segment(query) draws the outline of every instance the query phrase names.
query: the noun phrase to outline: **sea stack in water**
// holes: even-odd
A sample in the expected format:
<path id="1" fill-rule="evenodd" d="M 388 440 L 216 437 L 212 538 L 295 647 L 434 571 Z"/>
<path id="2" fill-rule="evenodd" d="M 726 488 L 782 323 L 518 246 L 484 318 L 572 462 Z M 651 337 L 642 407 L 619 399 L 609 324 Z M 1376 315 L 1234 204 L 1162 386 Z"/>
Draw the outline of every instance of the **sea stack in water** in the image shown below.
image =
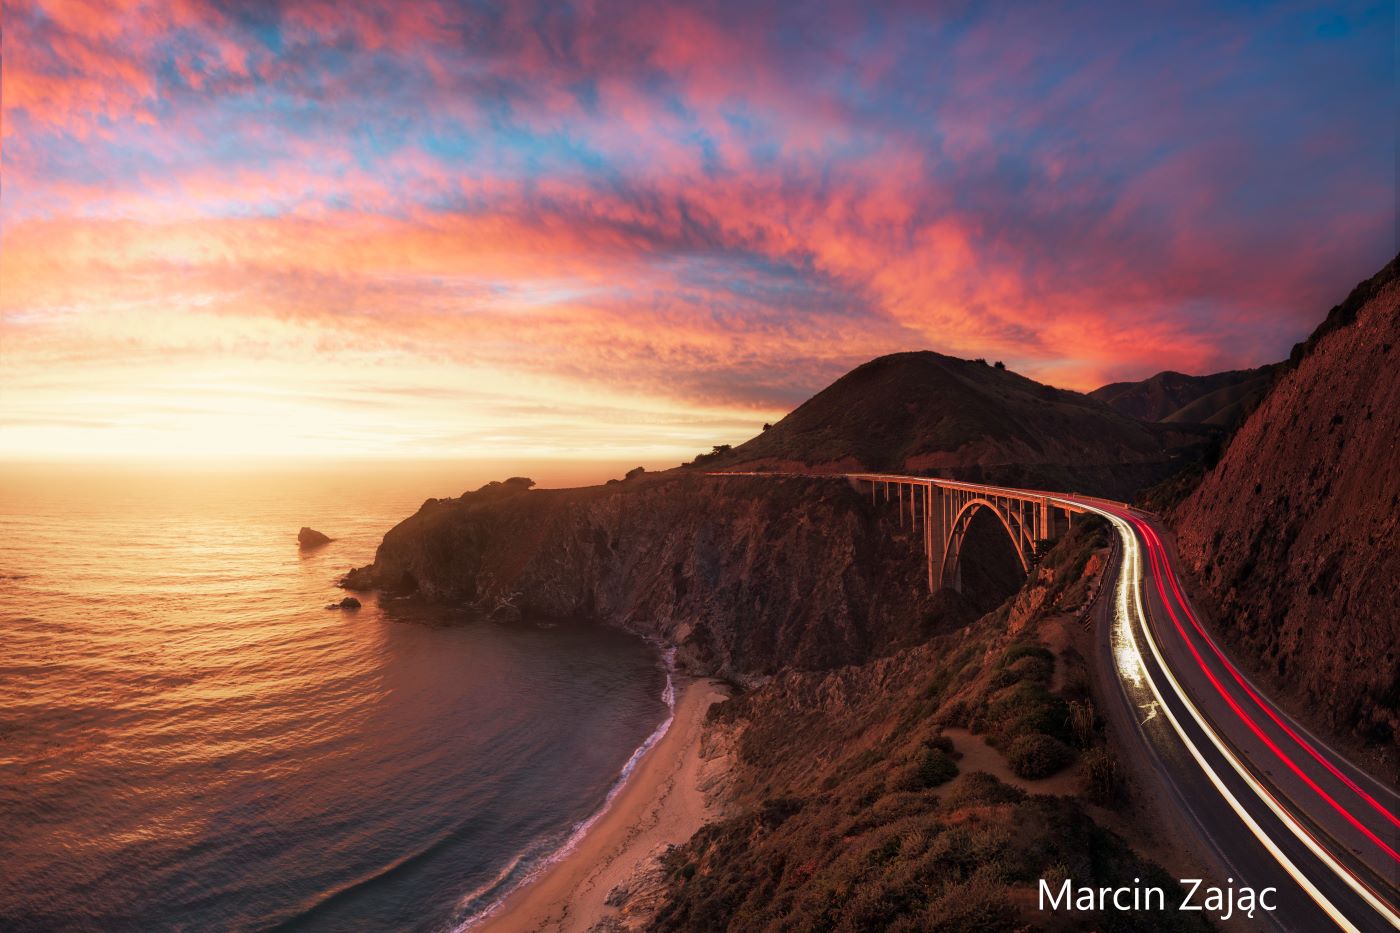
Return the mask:
<path id="1" fill-rule="evenodd" d="M 346 597 L 338 603 L 333 603 L 327 604 L 326 609 L 331 610 L 342 610 L 351 611 L 361 609 L 361 602 L 357 599 L 353 597 Z"/>
<path id="2" fill-rule="evenodd" d="M 299 547 L 303 549 L 309 549 L 319 547 L 324 545 L 330 543 L 332 539 L 322 533 L 307 527 L 302 527 L 298 534 L 298 539 Z"/>

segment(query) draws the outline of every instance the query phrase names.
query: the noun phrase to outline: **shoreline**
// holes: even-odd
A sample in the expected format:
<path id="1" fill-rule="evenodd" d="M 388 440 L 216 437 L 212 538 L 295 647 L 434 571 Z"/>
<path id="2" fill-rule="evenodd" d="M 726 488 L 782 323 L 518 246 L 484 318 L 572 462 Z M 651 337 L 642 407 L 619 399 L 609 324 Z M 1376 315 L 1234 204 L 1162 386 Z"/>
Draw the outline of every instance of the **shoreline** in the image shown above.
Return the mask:
<path id="1" fill-rule="evenodd" d="M 611 802 L 570 850 L 510 893 L 489 913 L 461 928 L 476 933 L 535 930 L 586 931 L 607 918 L 619 918 L 641 907 L 647 893 L 658 886 L 657 860 L 670 846 L 683 843 L 713 815 L 704 790 L 719 762 L 702 758 L 701 742 L 709 706 L 729 696 L 719 681 L 675 678 L 675 707 L 668 728 L 638 762 Z"/>

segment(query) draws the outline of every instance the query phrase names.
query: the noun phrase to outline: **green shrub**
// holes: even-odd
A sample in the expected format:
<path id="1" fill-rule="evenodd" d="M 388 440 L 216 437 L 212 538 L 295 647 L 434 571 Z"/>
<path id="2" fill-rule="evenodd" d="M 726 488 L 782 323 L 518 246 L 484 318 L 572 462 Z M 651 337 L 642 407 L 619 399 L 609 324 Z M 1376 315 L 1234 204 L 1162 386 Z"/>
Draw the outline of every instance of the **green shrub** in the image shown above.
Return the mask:
<path id="1" fill-rule="evenodd" d="M 1127 789 L 1123 775 L 1115 757 L 1106 748 L 1094 748 L 1084 754 L 1082 769 L 1085 796 L 1091 801 L 1102 806 L 1117 807 L 1127 800 Z"/>
<path id="2" fill-rule="evenodd" d="M 1042 683 L 1023 682 L 1000 693 L 987 705 L 984 726 L 992 735 L 993 744 L 1000 747 L 1022 736 L 1035 733 L 1044 733 L 1066 742 L 1071 740 L 1069 707 L 1063 698 L 1048 691 Z"/>
<path id="3" fill-rule="evenodd" d="M 951 738 L 940 733 L 924 739 L 922 744 L 927 748 L 937 749 L 947 754 L 951 755 L 954 749 L 954 744 Z"/>
<path id="4" fill-rule="evenodd" d="M 1053 775 L 1068 765 L 1074 758 L 1073 750 L 1053 736 L 1042 734 L 1024 735 L 1012 742 L 1007 752 L 1008 761 L 1012 771 L 1022 778 L 1037 779 Z"/>
<path id="5" fill-rule="evenodd" d="M 1009 667 L 1023 658 L 1030 657 L 1039 658 L 1053 665 L 1054 659 L 1054 654 L 1042 645 L 1030 643 L 1022 643 L 1013 646 L 1004 654 L 999 663 L 1003 667 Z"/>
<path id="6" fill-rule="evenodd" d="M 1024 792 L 1017 788 L 1005 784 L 989 773 L 980 770 L 960 775 L 950 787 L 943 798 L 944 804 L 951 809 L 967 806 L 985 805 L 1016 802 L 1022 800 L 1025 796 Z"/>
<path id="7" fill-rule="evenodd" d="M 951 757 L 941 749 L 935 748 L 925 748 L 920 757 L 917 774 L 919 781 L 923 787 L 928 788 L 939 786 L 950 780 L 958 774 L 958 767 Z"/>
<path id="8" fill-rule="evenodd" d="M 1051 681 L 1054 669 L 1054 660 L 1037 655 L 1024 657 L 1019 659 L 1007 669 L 1017 680 L 1047 684 Z"/>
<path id="9" fill-rule="evenodd" d="M 997 880 L 994 871 L 982 868 L 965 881 L 949 885 L 937 899 L 927 907 L 916 924 L 910 924 L 906 929 L 924 931 L 928 933 L 960 933 L 967 930 L 976 930 L 991 933 L 1023 929 L 1022 923 L 1004 885 Z"/>

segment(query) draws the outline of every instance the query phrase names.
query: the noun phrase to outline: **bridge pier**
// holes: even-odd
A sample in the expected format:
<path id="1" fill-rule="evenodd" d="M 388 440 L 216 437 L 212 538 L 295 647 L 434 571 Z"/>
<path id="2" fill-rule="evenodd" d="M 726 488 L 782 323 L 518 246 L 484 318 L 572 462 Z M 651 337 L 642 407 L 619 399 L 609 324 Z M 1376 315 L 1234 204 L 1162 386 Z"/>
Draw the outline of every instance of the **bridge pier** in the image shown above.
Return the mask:
<path id="1" fill-rule="evenodd" d="M 1029 573 L 1037 558 L 1040 541 L 1056 539 L 1072 527 L 1072 514 L 1083 509 L 1054 499 L 1053 494 L 933 478 L 879 474 L 847 474 L 847 478 L 859 492 L 868 483 L 872 507 L 878 507 L 882 489 L 885 504 L 895 503 L 900 528 L 904 528 L 906 507 L 910 531 L 920 530 L 926 565 L 926 575 L 930 593 L 944 586 L 961 591 L 961 547 L 974 515 L 983 508 L 991 511 L 1008 534 L 1024 571 Z"/>

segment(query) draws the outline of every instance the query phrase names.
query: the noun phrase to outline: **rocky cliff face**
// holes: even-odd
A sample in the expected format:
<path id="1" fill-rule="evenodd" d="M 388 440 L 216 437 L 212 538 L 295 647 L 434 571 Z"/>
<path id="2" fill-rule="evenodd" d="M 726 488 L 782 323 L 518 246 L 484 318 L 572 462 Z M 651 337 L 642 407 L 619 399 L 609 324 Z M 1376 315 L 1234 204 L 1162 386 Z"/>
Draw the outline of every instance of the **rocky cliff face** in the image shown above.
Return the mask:
<path id="1" fill-rule="evenodd" d="M 1214 603 L 1214 617 L 1227 642 L 1248 660 L 1267 684 L 1324 727 L 1393 754 L 1400 727 L 1400 448 L 1400 282 L 1394 261 L 1384 272 L 1361 286 L 1295 354 L 1294 368 L 1282 377 L 1239 430 L 1220 461 L 1173 516 L 1180 553 Z"/>
<path id="2" fill-rule="evenodd" d="M 581 490 L 527 490 L 523 486 L 495 485 L 454 499 L 432 500 L 386 535 L 373 565 L 350 573 L 343 584 L 350 588 L 413 592 L 429 600 L 476 603 L 488 611 L 596 618 L 678 645 L 681 660 L 693 669 L 742 680 L 786 666 L 815 668 L 854 662 L 923 639 L 935 627 L 963 621 L 999 601 L 1020 582 L 1014 577 L 971 583 L 964 598 L 928 596 L 919 537 L 899 528 L 894 506 L 873 506 L 841 479 L 720 478 L 672 472 Z M 997 537 L 990 534 L 982 546 L 992 551 L 976 564 L 1007 565 L 996 559 Z"/>

